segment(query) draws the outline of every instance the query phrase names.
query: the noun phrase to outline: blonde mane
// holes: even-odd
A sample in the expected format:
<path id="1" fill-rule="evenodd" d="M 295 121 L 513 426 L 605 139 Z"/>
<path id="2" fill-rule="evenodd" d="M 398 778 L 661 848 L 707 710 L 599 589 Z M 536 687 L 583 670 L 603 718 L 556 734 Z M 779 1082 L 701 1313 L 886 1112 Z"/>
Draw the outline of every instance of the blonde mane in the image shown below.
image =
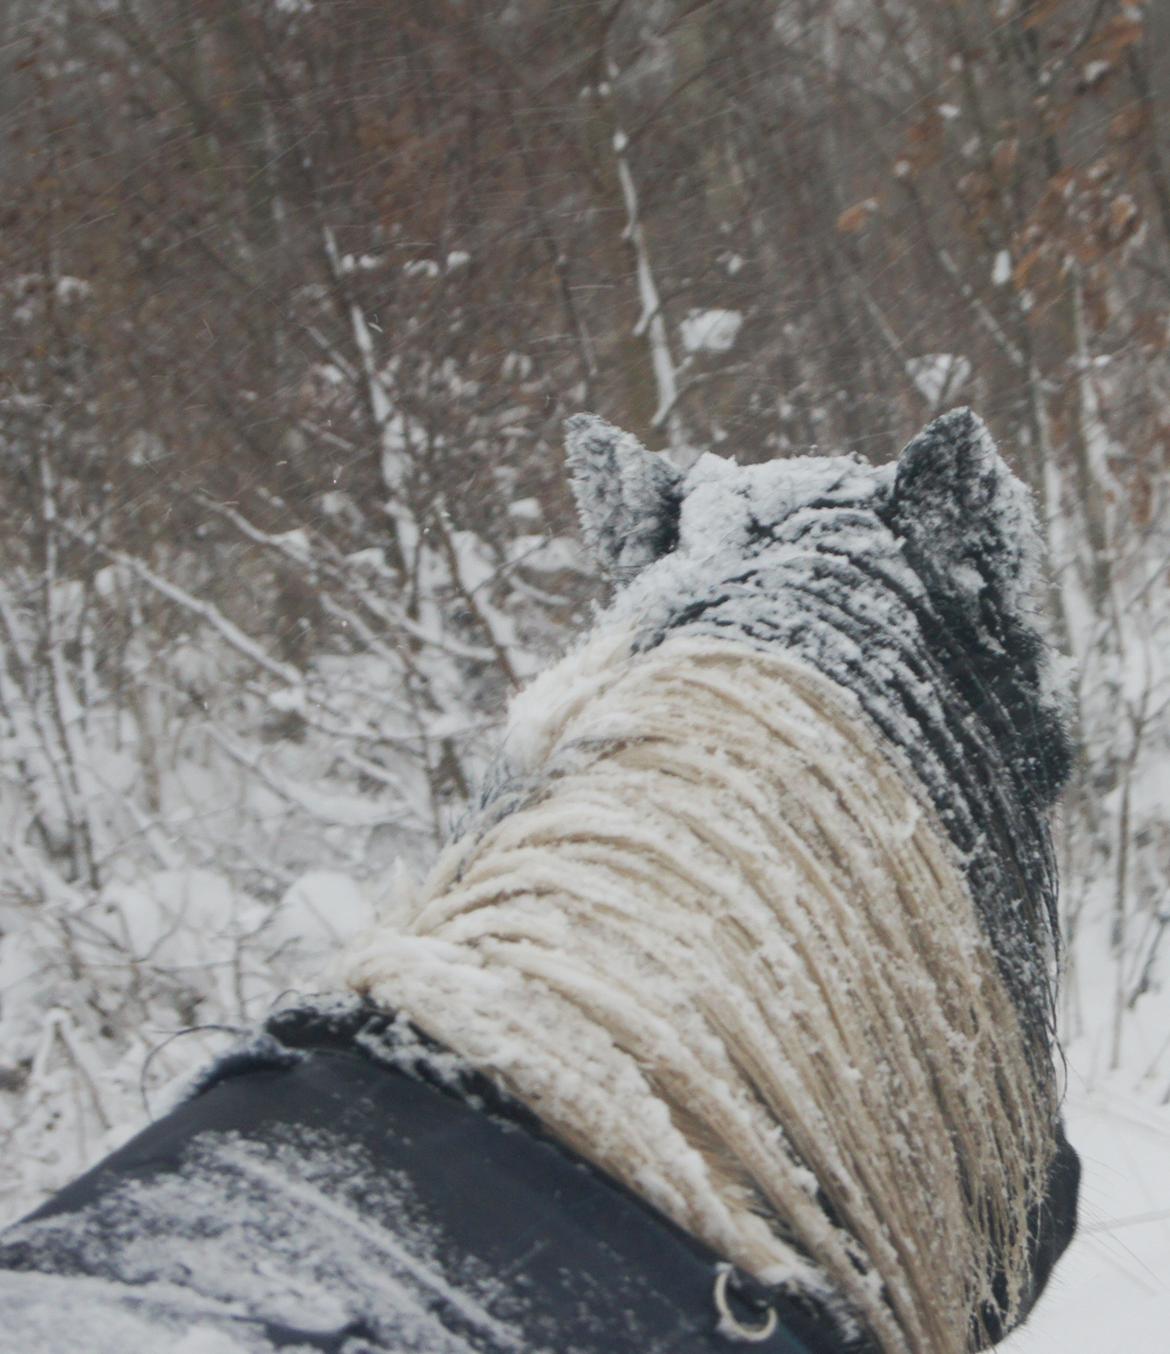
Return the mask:
<path id="1" fill-rule="evenodd" d="M 801 661 L 717 639 L 674 637 L 642 655 L 613 633 L 596 638 L 535 683 L 512 710 L 507 747 L 517 772 L 535 787 L 523 803 L 450 844 L 417 894 L 349 951 L 344 980 L 493 1076 L 572 1148 L 747 1272 L 826 1302 L 847 1329 L 867 1329 L 885 1351 L 961 1354 L 987 1310 L 1010 1322 L 1028 1302 L 1030 1209 L 1040 1207 L 1053 1150 L 1054 1079 L 1037 1070 L 955 853 L 911 770 L 877 733 L 853 696 Z"/>

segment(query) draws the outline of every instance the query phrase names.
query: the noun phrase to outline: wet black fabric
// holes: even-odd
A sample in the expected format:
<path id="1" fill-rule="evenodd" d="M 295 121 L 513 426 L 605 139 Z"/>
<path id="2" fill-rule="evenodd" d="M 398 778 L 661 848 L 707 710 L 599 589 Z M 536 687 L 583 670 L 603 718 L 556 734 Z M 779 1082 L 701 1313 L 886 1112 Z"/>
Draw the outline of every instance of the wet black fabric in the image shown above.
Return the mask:
<path id="1" fill-rule="evenodd" d="M 464 1072 L 400 1021 L 366 1008 L 287 1012 L 271 1021 L 266 1033 L 220 1063 L 190 1099 L 43 1205 L 0 1242 L 0 1270 L 97 1277 L 122 1285 L 118 1302 L 135 1302 L 133 1282 L 174 1275 L 144 1268 L 142 1237 L 166 1237 L 169 1222 L 151 1202 L 159 1179 L 191 1170 L 203 1144 L 229 1142 L 251 1154 L 269 1149 L 292 1190 L 303 1157 L 324 1219 L 330 1194 L 354 1204 L 353 1162 L 361 1161 L 370 1181 L 408 1179 L 410 1227 L 403 1230 L 397 1206 L 384 1206 L 378 1190 L 357 1182 L 358 1205 L 375 1238 L 385 1229 L 426 1240 L 424 1263 L 438 1265 L 443 1282 L 420 1280 L 414 1298 L 470 1351 L 577 1350 L 584 1354 L 682 1354 L 733 1350 L 737 1343 L 717 1331 L 717 1257 L 639 1199 L 547 1138 L 534 1118 L 477 1073 Z M 300 1349 L 356 1354 L 428 1347 L 397 1315 L 361 1297 L 349 1298 L 344 1321 L 293 1324 L 277 1319 L 280 1301 L 228 1315 L 210 1305 L 204 1320 L 242 1340 L 245 1349 Z M 727 1302 L 745 1329 L 760 1330 L 772 1309 L 780 1319 L 772 1336 L 751 1346 L 768 1354 L 846 1354 L 848 1347 L 828 1318 L 803 1303 L 771 1292 L 732 1271 Z M 214 1263 L 204 1274 L 193 1264 L 184 1284 L 196 1295 L 221 1298 Z M 223 1210 L 240 1211 L 242 1190 L 223 1174 Z M 270 1259 L 288 1285 L 297 1285 L 298 1273 L 276 1252 Z M 505 1326 L 466 1315 L 476 1303 L 493 1310 Z M 200 1190 L 216 1185 L 212 1167 L 196 1167 Z M 125 1207 L 128 1190 L 145 1203 L 141 1219 Z M 13 1283 L 0 1288 L 0 1332 Z M 457 1295 L 475 1275 L 474 1304 Z M 329 1265 L 317 1255 L 315 1283 Z M 296 1215 L 311 1229 L 313 1212 Z M 298 1208 L 309 1194 L 297 1187 Z"/>

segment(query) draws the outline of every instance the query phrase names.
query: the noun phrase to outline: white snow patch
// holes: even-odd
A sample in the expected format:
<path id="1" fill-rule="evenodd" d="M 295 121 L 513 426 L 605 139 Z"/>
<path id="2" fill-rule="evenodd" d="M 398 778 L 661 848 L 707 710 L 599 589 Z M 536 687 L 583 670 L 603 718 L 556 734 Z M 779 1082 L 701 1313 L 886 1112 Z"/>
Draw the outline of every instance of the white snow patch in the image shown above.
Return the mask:
<path id="1" fill-rule="evenodd" d="M 907 370 L 924 399 L 931 406 L 937 409 L 954 397 L 970 378 L 972 373 L 971 363 L 965 357 L 949 354 L 927 354 L 907 360 Z"/>
<path id="2" fill-rule="evenodd" d="M 538 499 L 533 496 L 515 500 L 508 505 L 507 512 L 509 517 L 518 522 L 529 523 L 540 523 L 543 519 L 543 510 Z"/>
<path id="3" fill-rule="evenodd" d="M 201 1326 L 190 1329 L 172 1348 L 171 1354 L 248 1354 L 246 1347 L 240 1344 L 223 1330 Z"/>
<path id="4" fill-rule="evenodd" d="M 55 290 L 58 301 L 67 302 L 88 298 L 92 291 L 92 285 L 87 281 L 77 277 L 65 275 L 57 279 Z"/>
<path id="5" fill-rule="evenodd" d="M 267 927 L 267 932 L 276 943 L 290 946 L 307 961 L 322 961 L 326 956 L 374 923 L 375 910 L 362 887 L 352 878 L 337 871 L 315 870 L 302 875 L 284 894 Z"/>
<path id="6" fill-rule="evenodd" d="M 304 686 L 295 686 L 269 692 L 267 699 L 270 707 L 282 713 L 302 713 L 306 707 L 307 701 L 307 694 Z"/>
<path id="7" fill-rule="evenodd" d="M 693 311 L 681 322 L 680 329 L 684 348 L 689 352 L 726 352 L 732 348 L 743 322 L 743 315 L 738 311 L 722 309 L 710 309 L 702 311 Z"/>
<path id="8" fill-rule="evenodd" d="M 563 536 L 548 537 L 532 535 L 515 537 L 509 546 L 509 559 L 523 564 L 526 570 L 543 573 L 570 571 L 585 574 L 589 573 L 592 567 L 579 542 L 574 538 Z"/>

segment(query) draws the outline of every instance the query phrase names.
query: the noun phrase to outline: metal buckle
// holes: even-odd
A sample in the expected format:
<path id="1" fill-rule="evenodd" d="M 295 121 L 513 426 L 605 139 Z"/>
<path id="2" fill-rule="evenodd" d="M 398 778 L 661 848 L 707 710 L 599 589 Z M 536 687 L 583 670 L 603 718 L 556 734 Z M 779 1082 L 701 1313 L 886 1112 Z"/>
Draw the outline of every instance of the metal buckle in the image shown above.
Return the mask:
<path id="1" fill-rule="evenodd" d="M 718 1332 L 731 1339 L 749 1343 L 761 1343 L 769 1339 L 777 1329 L 778 1319 L 775 1309 L 769 1306 L 763 1325 L 756 1327 L 745 1326 L 735 1315 L 729 1306 L 727 1289 L 733 1266 L 724 1264 L 719 1266 L 714 1288 L 714 1298 L 719 1315 Z"/>

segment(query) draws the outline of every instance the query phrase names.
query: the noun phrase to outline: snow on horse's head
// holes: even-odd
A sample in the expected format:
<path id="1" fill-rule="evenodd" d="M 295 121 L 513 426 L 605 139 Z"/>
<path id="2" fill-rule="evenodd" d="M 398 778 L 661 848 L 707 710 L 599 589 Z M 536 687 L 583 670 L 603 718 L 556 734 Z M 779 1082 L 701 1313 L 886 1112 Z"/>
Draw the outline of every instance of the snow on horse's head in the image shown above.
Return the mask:
<path id="1" fill-rule="evenodd" d="M 981 1345 L 1024 1317 L 1074 1227 L 1077 1165 L 1060 1129 L 1053 1043 L 1055 883 L 1047 814 L 1069 769 L 1060 697 L 1032 611 L 1040 541 L 1028 499 L 975 417 L 961 410 L 934 421 L 892 465 L 874 468 L 853 457 L 808 457 L 748 467 L 705 454 L 685 474 L 606 423 L 583 415 L 569 421 L 569 457 L 586 539 L 620 588 L 588 637 L 514 702 L 500 760 L 478 809 L 419 890 L 349 953 L 346 980 L 491 1074 L 568 1144 L 761 1281 L 816 1298 L 881 1348 L 951 1354 Z"/>

